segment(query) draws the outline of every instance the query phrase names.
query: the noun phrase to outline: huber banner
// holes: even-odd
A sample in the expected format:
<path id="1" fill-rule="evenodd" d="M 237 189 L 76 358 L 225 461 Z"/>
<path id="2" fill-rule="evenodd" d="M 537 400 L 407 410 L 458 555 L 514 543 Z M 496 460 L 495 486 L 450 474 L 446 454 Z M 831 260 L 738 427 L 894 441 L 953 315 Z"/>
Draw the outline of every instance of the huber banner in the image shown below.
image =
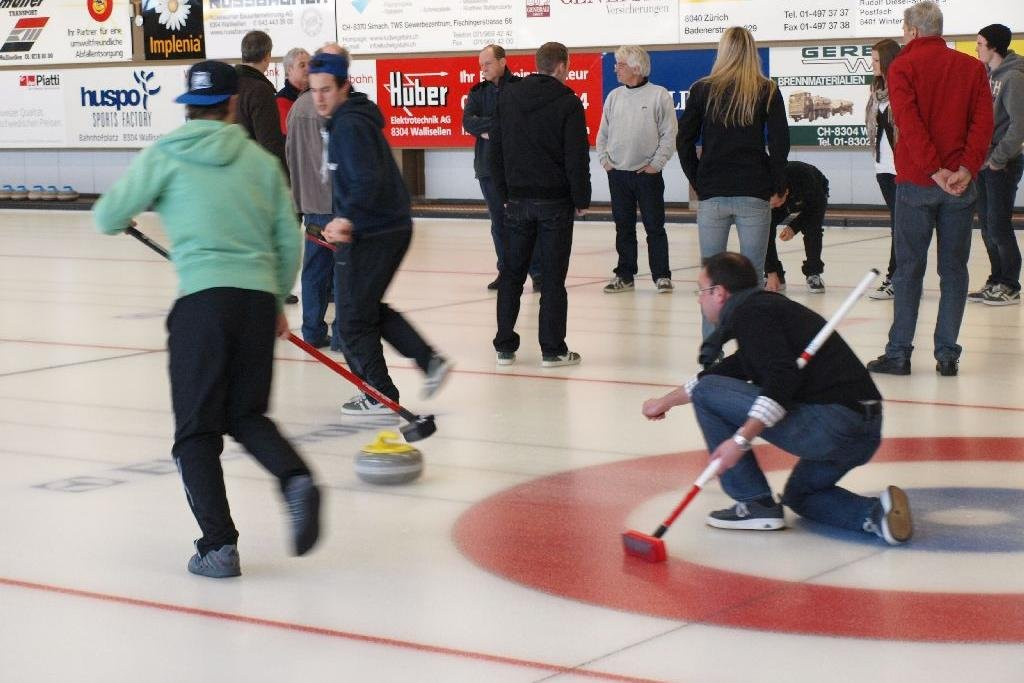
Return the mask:
<path id="1" fill-rule="evenodd" d="M 464 131 L 461 124 L 465 100 L 470 89 L 481 80 L 478 59 L 476 55 L 469 57 L 377 60 L 377 101 L 385 120 L 385 135 L 393 146 L 402 148 L 473 147 L 474 138 Z M 569 75 L 566 83 L 580 98 L 584 106 L 590 144 L 594 144 L 600 120 L 602 104 L 602 82 L 601 55 L 597 53 L 571 54 Z M 534 57 L 529 54 L 508 57 L 508 66 L 513 72 L 525 76 L 533 71 Z"/>

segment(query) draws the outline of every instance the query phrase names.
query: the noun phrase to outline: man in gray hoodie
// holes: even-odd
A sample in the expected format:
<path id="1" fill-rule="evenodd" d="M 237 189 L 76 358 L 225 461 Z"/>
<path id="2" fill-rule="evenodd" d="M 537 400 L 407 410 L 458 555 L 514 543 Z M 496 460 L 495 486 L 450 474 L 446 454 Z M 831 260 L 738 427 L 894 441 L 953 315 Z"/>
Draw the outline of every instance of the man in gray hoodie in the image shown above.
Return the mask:
<path id="1" fill-rule="evenodd" d="M 1008 47 L 1012 36 L 1009 28 L 1000 24 L 992 24 L 981 29 L 977 37 L 976 50 L 979 58 L 988 69 L 993 102 L 994 130 L 986 162 L 978 176 L 977 212 L 984 242 L 991 263 L 991 271 L 983 289 L 968 294 L 968 300 L 994 306 L 1020 304 L 1020 288 L 1021 254 L 1012 225 L 1012 214 L 1017 190 L 1024 168 L 1022 145 L 1024 141 L 1024 60 Z"/>

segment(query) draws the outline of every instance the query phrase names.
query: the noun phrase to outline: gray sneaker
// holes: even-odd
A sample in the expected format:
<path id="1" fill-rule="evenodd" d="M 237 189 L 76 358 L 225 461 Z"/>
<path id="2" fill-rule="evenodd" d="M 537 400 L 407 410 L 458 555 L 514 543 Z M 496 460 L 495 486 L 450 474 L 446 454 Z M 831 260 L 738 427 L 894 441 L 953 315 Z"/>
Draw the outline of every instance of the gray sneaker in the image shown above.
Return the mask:
<path id="1" fill-rule="evenodd" d="M 1015 290 L 1003 284 L 997 284 L 990 287 L 983 295 L 981 303 L 991 306 L 1002 306 L 1020 304 L 1021 301 L 1020 290 Z"/>
<path id="2" fill-rule="evenodd" d="M 658 293 L 670 293 L 674 290 L 674 286 L 670 278 L 658 278 L 655 283 L 656 287 Z"/>
<path id="3" fill-rule="evenodd" d="M 869 533 L 873 533 L 884 540 L 890 545 L 900 545 L 912 538 L 913 526 L 908 496 L 901 488 L 889 485 L 879 498 L 879 506 L 873 514 L 864 522 L 863 529 Z"/>
<path id="4" fill-rule="evenodd" d="M 222 545 L 219 549 L 209 551 L 201 556 L 197 551 L 190 559 L 188 563 L 188 571 L 194 574 L 211 578 L 227 578 L 241 576 L 240 560 L 236 545 Z"/>
<path id="5" fill-rule="evenodd" d="M 811 293 L 825 293 L 825 285 L 820 274 L 806 276 L 807 285 Z"/>
<path id="6" fill-rule="evenodd" d="M 995 285 L 991 283 L 986 283 L 984 287 L 979 290 L 967 294 L 967 301 L 971 303 L 983 303 L 986 295 Z"/>
<path id="7" fill-rule="evenodd" d="M 545 368 L 578 365 L 581 361 L 581 354 L 570 351 L 562 355 L 548 356 L 543 356 L 541 364 Z"/>
<path id="8" fill-rule="evenodd" d="M 766 506 L 753 500 L 748 502 L 738 502 L 732 507 L 711 512 L 706 518 L 706 524 L 715 528 L 749 530 L 775 530 L 782 529 L 786 526 L 783 507 L 781 503 L 776 503 L 770 506 Z"/>
<path id="9" fill-rule="evenodd" d="M 421 398 L 428 399 L 432 397 L 438 392 L 445 382 L 454 366 L 454 363 L 439 355 L 434 355 L 429 362 L 421 392 Z"/>
<path id="10" fill-rule="evenodd" d="M 507 351 L 498 351 L 496 354 L 496 364 L 503 366 L 511 365 L 515 362 L 516 358 L 515 352 Z"/>
<path id="11" fill-rule="evenodd" d="M 607 294 L 619 293 L 634 290 L 634 284 L 633 280 L 626 280 L 620 277 L 616 276 L 603 288 L 603 292 Z"/>
<path id="12" fill-rule="evenodd" d="M 319 517 L 320 497 L 318 488 L 313 484 L 312 478 L 308 475 L 299 475 L 289 479 L 285 487 L 284 494 L 290 518 L 294 544 L 294 554 L 301 556 L 310 550 L 316 544 L 319 534 Z"/>

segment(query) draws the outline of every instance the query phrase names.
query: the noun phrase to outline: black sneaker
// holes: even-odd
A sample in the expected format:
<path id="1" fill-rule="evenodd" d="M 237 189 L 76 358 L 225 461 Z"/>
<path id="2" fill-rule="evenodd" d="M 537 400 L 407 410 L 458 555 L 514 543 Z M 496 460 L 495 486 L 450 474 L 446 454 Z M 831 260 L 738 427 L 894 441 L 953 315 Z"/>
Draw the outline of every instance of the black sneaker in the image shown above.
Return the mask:
<path id="1" fill-rule="evenodd" d="M 290 478 L 285 486 L 284 495 L 291 522 L 295 555 L 302 555 L 309 551 L 316 543 L 319 535 L 319 515 L 320 497 L 319 492 L 309 475 L 300 475 Z"/>
<path id="2" fill-rule="evenodd" d="M 496 354 L 496 364 L 504 366 L 511 365 L 515 362 L 516 358 L 515 352 L 509 351 L 498 351 Z"/>
<path id="3" fill-rule="evenodd" d="M 188 563 L 188 571 L 194 574 L 211 578 L 227 578 L 241 576 L 240 560 L 236 544 L 224 545 L 217 549 L 208 551 L 205 555 L 200 555 L 197 551 L 190 559 Z"/>
<path id="4" fill-rule="evenodd" d="M 903 360 L 889 357 L 884 354 L 876 359 L 867 363 L 865 368 L 870 372 L 883 374 L 902 375 L 907 375 L 911 374 L 911 367 L 909 358 Z"/>
<path id="5" fill-rule="evenodd" d="M 937 361 L 936 370 L 941 376 L 956 376 L 958 373 L 958 359 L 946 359 Z"/>
<path id="6" fill-rule="evenodd" d="M 500 278 L 501 276 L 497 277 L 491 282 L 487 286 L 487 290 L 491 291 L 495 291 L 498 289 Z"/>
<path id="7" fill-rule="evenodd" d="M 738 502 L 732 507 L 711 512 L 706 518 L 706 524 L 716 528 L 750 530 L 775 530 L 782 529 L 786 526 L 783 507 L 781 503 L 775 503 L 769 507 L 755 501 L 749 502 Z"/>
<path id="8" fill-rule="evenodd" d="M 912 537 L 913 531 L 913 525 L 911 512 L 907 495 L 903 490 L 895 486 L 888 486 L 880 497 L 878 509 L 864 523 L 863 527 L 865 531 L 876 534 L 890 545 L 899 545 L 904 543 Z"/>

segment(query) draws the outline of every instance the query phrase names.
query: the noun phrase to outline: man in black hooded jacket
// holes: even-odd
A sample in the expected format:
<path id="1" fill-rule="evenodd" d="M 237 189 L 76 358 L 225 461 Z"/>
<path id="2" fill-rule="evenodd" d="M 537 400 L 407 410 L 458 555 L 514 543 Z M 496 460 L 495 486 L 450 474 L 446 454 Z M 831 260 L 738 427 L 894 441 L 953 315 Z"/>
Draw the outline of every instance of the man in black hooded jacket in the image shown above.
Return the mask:
<path id="1" fill-rule="evenodd" d="M 317 113 L 329 119 L 327 151 L 332 180 L 332 220 L 323 228 L 325 239 L 336 244 L 334 271 L 338 328 L 346 360 L 354 372 L 376 390 L 397 402 L 400 393 L 388 373 L 381 343 L 382 338 L 405 357 L 413 359 L 426 376 L 421 395 L 427 399 L 441 387 L 453 364 L 438 354 L 401 315 L 382 300 L 410 245 L 412 232 L 409 194 L 382 130 L 385 121 L 379 109 L 365 94 L 353 91 L 348 76 L 349 61 L 345 55 L 321 53 L 310 61 L 310 88 Z M 342 405 L 343 415 L 366 416 L 389 414 L 391 410 L 368 396 L 358 395 Z"/>
<path id="2" fill-rule="evenodd" d="M 521 339 L 514 329 L 527 272 L 535 246 L 540 250 L 541 288 L 539 335 L 543 367 L 577 365 L 582 357 L 566 346 L 567 293 L 564 285 L 571 251 L 574 216 L 583 216 L 590 204 L 589 146 L 583 106 L 576 94 L 564 84 L 568 74 L 569 55 L 566 46 L 549 41 L 536 51 L 537 72 L 506 86 L 501 92 L 491 136 L 491 173 L 495 187 L 504 204 L 507 240 L 506 266 L 499 274 L 497 309 L 498 330 L 493 342 L 499 366 L 512 364 Z"/>

